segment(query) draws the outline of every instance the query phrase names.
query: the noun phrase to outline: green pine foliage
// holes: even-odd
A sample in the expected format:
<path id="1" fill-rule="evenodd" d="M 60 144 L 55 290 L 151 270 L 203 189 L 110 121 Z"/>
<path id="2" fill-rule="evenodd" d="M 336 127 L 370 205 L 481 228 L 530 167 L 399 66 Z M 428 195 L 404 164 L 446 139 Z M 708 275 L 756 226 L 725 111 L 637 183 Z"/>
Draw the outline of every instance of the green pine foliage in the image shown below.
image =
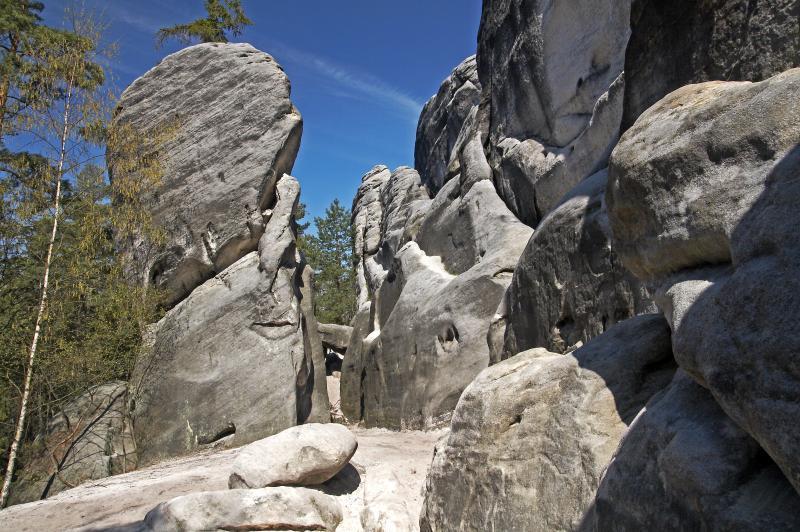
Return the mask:
<path id="1" fill-rule="evenodd" d="M 315 273 L 315 315 L 320 322 L 349 325 L 357 310 L 356 283 L 353 254 L 353 235 L 350 209 L 344 208 L 336 198 L 327 209 L 323 217 L 315 217 L 316 235 L 306 233 L 299 238 L 299 246 Z"/>
<path id="2" fill-rule="evenodd" d="M 109 57 L 101 46 L 101 30 L 89 13 L 66 11 L 70 31 L 52 29 L 41 24 L 42 3 L 19 0 L 0 0 L 0 199 L 0 428 L 0 465 L 14 469 L 11 449 L 21 412 L 27 374 L 31 379 L 17 462 L 24 468 L 28 445 L 64 405 L 96 384 L 129 377 L 141 343 L 143 327 L 158 318 L 159 293 L 126 283 L 115 242 L 121 234 L 154 230 L 134 200 L 159 182 L 162 168 L 156 155 L 169 130 L 148 135 L 133 131 L 112 131 L 109 126 L 114 101 L 101 66 Z M 124 171 L 111 182 L 103 162 L 106 149 L 119 167 L 140 169 L 136 179 L 129 179 Z M 45 270 L 50 274 L 35 360 L 30 355 L 35 326 L 41 309 Z M 26 151 L 14 151 L 5 145 L 11 137 L 18 137 Z M 52 244 L 52 259 L 46 260 Z"/>
<path id="3" fill-rule="evenodd" d="M 161 46 L 164 41 L 173 38 L 186 45 L 190 44 L 194 41 L 205 42 L 228 42 L 228 33 L 235 37 L 241 34 L 245 26 L 252 25 L 252 21 L 246 16 L 239 0 L 205 0 L 205 9 L 207 13 L 207 17 L 184 24 L 180 24 L 159 30 L 156 37 L 157 46 Z"/>

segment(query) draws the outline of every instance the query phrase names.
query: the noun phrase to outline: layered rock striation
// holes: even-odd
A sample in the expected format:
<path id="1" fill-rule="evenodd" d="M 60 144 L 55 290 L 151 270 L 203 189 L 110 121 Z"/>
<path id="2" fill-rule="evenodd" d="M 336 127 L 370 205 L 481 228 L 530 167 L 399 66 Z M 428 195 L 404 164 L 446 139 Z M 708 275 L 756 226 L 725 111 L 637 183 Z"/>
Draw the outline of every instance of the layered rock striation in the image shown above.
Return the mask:
<path id="1" fill-rule="evenodd" d="M 300 141 L 302 122 L 290 99 L 290 84 L 281 67 L 268 55 L 245 44 L 214 44 L 192 46 L 168 57 L 132 84 L 123 94 L 115 117 L 115 127 L 152 133 L 174 117 L 174 130 L 160 149 L 165 163 L 161 187 L 141 201 L 165 238 L 122 243 L 133 279 L 163 289 L 172 307 L 160 321 L 150 327 L 146 348 L 139 358 L 132 380 L 132 412 L 141 460 L 148 463 L 221 440 L 238 445 L 259 439 L 300 423 L 329 420 L 323 349 L 314 316 L 311 272 L 296 249 L 294 213 L 301 193 L 298 181 L 289 175 Z"/>

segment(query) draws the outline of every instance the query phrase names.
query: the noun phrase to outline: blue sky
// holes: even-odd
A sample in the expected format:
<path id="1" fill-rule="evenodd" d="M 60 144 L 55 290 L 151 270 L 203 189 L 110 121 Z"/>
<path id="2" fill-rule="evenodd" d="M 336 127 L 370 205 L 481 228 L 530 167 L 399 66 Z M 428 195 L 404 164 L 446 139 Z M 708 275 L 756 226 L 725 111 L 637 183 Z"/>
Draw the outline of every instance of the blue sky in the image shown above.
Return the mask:
<path id="1" fill-rule="evenodd" d="M 292 81 L 293 101 L 304 117 L 304 132 L 300 151 L 293 173 L 302 182 L 302 197 L 311 215 L 319 216 L 336 196 L 349 207 L 363 173 L 376 164 L 413 166 L 413 150 L 417 119 L 423 103 L 437 91 L 441 82 L 460 61 L 475 52 L 481 0 L 243 0 L 244 9 L 254 22 L 237 41 L 248 42 L 276 57 Z M 100 13 L 109 26 L 108 38 L 119 45 L 119 54 L 111 66 L 121 90 L 165 56 L 181 47 L 170 43 L 160 50 L 154 48 L 154 34 L 160 28 L 204 16 L 203 0 L 83 0 L 86 7 Z M 64 6 L 71 0 L 45 0 L 45 23 L 60 26 Z"/>

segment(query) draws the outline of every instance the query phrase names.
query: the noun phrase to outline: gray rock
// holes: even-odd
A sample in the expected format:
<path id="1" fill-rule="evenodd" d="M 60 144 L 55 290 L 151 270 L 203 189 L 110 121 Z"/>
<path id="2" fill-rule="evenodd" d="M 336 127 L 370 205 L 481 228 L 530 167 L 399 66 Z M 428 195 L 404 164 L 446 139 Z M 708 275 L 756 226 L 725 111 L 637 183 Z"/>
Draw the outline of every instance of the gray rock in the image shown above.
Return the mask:
<path id="1" fill-rule="evenodd" d="M 309 420 L 315 399 L 324 398 L 325 388 L 316 389 L 313 351 L 304 330 L 298 286 L 303 265 L 297 262 L 292 215 L 299 196 L 299 185 L 293 177 L 283 176 L 276 186 L 274 207 L 257 252 L 251 253 L 196 289 L 155 325 L 152 348 L 138 360 L 133 382 L 134 419 L 141 460 L 146 463 L 183 453 L 233 434 L 232 444 L 240 446 Z"/>
<path id="2" fill-rule="evenodd" d="M 766 451 L 796 489 L 800 489 L 800 476 L 796 398 L 800 392 L 800 373 L 794 359 L 799 347 L 793 330 L 800 316 L 793 297 L 800 286 L 796 273 L 800 260 L 796 208 L 800 195 L 797 184 L 800 173 L 800 106 L 800 69 L 791 70 L 759 83 L 708 83 L 681 88 L 648 110 L 625 135 L 614 153 L 607 196 L 616 249 L 625 263 L 637 274 L 660 284 L 658 299 L 674 330 L 673 349 L 677 362 L 700 384 L 707 387 L 724 412 Z"/>
<path id="3" fill-rule="evenodd" d="M 359 308 L 352 322 L 352 332 L 342 364 L 340 383 L 340 393 L 341 409 L 344 416 L 349 422 L 357 422 L 363 418 L 363 384 L 366 377 L 365 360 L 365 349 L 364 342 L 372 330 L 371 303 L 367 302 Z"/>
<path id="4" fill-rule="evenodd" d="M 342 506 L 332 497 L 315 490 L 300 488 L 277 487 L 249 490 L 232 490 L 196 493 L 175 498 L 157 506 L 146 515 L 145 524 L 154 532 L 177 531 L 240 530 L 317 530 L 334 531 L 342 519 Z"/>
<path id="5" fill-rule="evenodd" d="M 518 258 L 531 233 L 531 229 L 519 222 L 497 196 L 491 181 L 483 180 L 462 189 L 460 177 L 447 182 L 434 200 L 421 223 L 415 240 L 404 245 L 393 259 L 387 276 L 373 302 L 371 328 L 362 345 L 362 363 L 358 402 L 350 387 L 357 380 L 352 376 L 342 377 L 343 405 L 347 396 L 352 406 L 359 404 L 366 425 L 396 428 L 432 427 L 444 422 L 448 419 L 462 391 L 490 361 L 486 337 L 490 322 L 507 287 Z"/>
<path id="6" fill-rule="evenodd" d="M 332 324 L 324 324 L 320 323 L 318 327 L 323 346 L 331 350 L 343 353 L 347 350 L 352 334 L 352 327 L 344 325 Z"/>
<path id="7" fill-rule="evenodd" d="M 642 279 L 657 279 L 686 268 L 731 261 L 731 233 L 762 192 L 768 175 L 800 138 L 800 108 L 797 104 L 800 91 L 800 70 L 794 69 L 759 83 L 712 82 L 684 87 L 670 94 L 642 115 L 621 139 L 611 158 L 606 198 L 616 251 L 627 268 Z"/>
<path id="8" fill-rule="evenodd" d="M 364 508 L 360 515 L 360 521 L 364 532 L 419 532 L 418 517 L 413 514 L 403 496 L 409 491 L 409 487 L 403 483 L 395 472 L 383 467 L 382 470 L 374 472 L 381 480 L 365 487 L 364 498 Z"/>
<path id="9" fill-rule="evenodd" d="M 229 483 L 230 489 L 249 488 L 260 488 L 285 485 L 318 485 L 328 481 L 347 465 L 357 449 L 356 437 L 343 425 L 328 423 L 330 424 L 308 424 L 290 428 L 278 434 L 250 444 L 241 449 L 232 467 Z"/>
<path id="10" fill-rule="evenodd" d="M 713 2 L 698 2 L 694 0 L 673 0 L 669 2 L 654 0 L 634 0 L 631 16 L 632 33 L 625 61 L 626 91 L 623 125 L 626 130 L 648 108 L 669 93 L 687 84 L 715 80 L 742 81 L 760 81 L 790 68 L 800 66 L 800 7 L 795 0 L 724 0 Z"/>
<path id="11" fill-rule="evenodd" d="M 354 232 L 354 254 L 357 261 L 356 269 L 357 273 L 358 301 L 359 307 L 370 300 L 382 280 L 382 269 L 371 259 L 378 252 L 381 242 L 381 223 L 383 216 L 383 206 L 381 202 L 381 189 L 391 176 L 389 169 L 384 166 L 376 166 L 362 177 L 362 181 L 352 205 L 352 224 Z M 380 275 L 374 270 L 380 270 Z"/>
<path id="12" fill-rule="evenodd" d="M 311 407 L 305 422 L 314 423 L 326 423 L 331 421 L 331 401 L 327 392 L 327 379 L 325 347 L 323 343 L 323 335 L 317 322 L 314 312 L 315 307 L 314 298 L 315 289 L 313 268 L 300 257 L 298 268 L 302 271 L 299 286 L 302 319 L 301 323 L 305 345 L 306 354 L 310 353 L 311 364 L 307 369 L 309 377 L 306 382 L 306 391 L 300 395 L 311 398 Z"/>
<path id="13" fill-rule="evenodd" d="M 602 474 L 631 421 L 650 398 L 670 382 L 675 369 L 670 347 L 670 332 L 665 320 L 659 314 L 634 317 L 617 325 L 572 354 L 562 355 L 539 349 L 524 352 L 484 370 L 463 393 L 453 417 L 449 438 L 437 449 L 426 484 L 425 502 L 420 522 L 422 531 L 451 530 L 573 530 L 579 523 L 593 499 Z"/>
<path id="14" fill-rule="evenodd" d="M 568 194 L 557 207 L 540 223 L 522 255 L 507 294 L 506 308 L 500 313 L 508 318 L 502 359 L 536 347 L 543 347 L 553 352 L 562 353 L 601 334 L 614 324 L 638 314 L 657 312 L 645 287 L 623 267 L 611 246 L 607 214 L 603 200 L 608 172 L 602 171 L 586 180 Z"/>
<path id="15" fill-rule="evenodd" d="M 630 0 L 582 0 L 577 3 L 564 4 L 529 0 L 512 0 L 503 2 L 484 2 L 478 41 L 477 59 L 479 75 L 489 106 L 489 158 L 498 192 L 513 212 L 524 222 L 533 226 L 553 208 L 561 197 L 580 181 L 607 166 L 607 158 L 618 137 L 623 107 L 623 72 L 626 47 L 629 35 Z"/>
<path id="16" fill-rule="evenodd" d="M 675 284 L 668 291 L 673 303 L 675 357 L 684 369 L 700 383 L 706 386 L 728 416 L 753 437 L 778 465 L 796 489 L 800 492 L 800 429 L 797 423 L 797 399 L 800 395 L 800 372 L 796 360 L 800 345 L 794 332 L 800 316 L 795 296 L 800 288 L 800 239 L 797 234 L 798 218 L 796 206 L 800 198 L 800 147 L 795 146 L 783 159 L 776 158 L 766 181 L 766 189 L 732 231 L 731 242 L 732 264 L 725 273 Z"/>
<path id="17" fill-rule="evenodd" d="M 457 66 L 440 87 L 438 93 L 427 102 L 420 116 L 417 129 L 415 149 L 415 168 L 419 171 L 422 181 L 434 196 L 452 174 L 448 173 L 448 164 L 463 124 L 471 108 L 479 103 L 481 95 L 481 87 L 478 79 L 476 57 L 470 56 Z"/>
<path id="18" fill-rule="evenodd" d="M 46 498 L 90 480 L 103 478 L 135 469 L 137 464 L 136 444 L 127 407 L 128 388 L 126 383 L 117 381 L 96 386 L 65 405 L 59 414 L 49 420 L 44 432 L 38 436 L 30 447 L 31 452 L 11 490 L 11 504 L 19 504 Z"/>
<path id="19" fill-rule="evenodd" d="M 158 190 L 142 198 L 156 225 L 164 230 L 164 242 L 159 244 L 143 238 L 121 243 L 127 259 L 127 272 L 130 278 L 142 283 L 150 283 L 165 289 L 170 307 L 184 299 L 193 289 L 256 249 L 265 224 L 262 213 L 270 208 L 276 182 L 285 173 L 291 172 L 301 137 L 302 119 L 290 100 L 290 83 L 280 66 L 268 55 L 247 44 L 209 43 L 190 47 L 168 56 L 123 92 L 115 116 L 115 124 L 130 126 L 142 135 L 177 123 L 178 129 L 159 150 L 165 155 L 163 180 Z M 110 161 L 112 176 L 115 171 L 112 157 Z"/>
<path id="20" fill-rule="evenodd" d="M 582 525 L 581 530 L 658 531 L 711 530 L 732 531 L 797 530 L 800 525 L 800 497 L 775 465 L 751 438 L 725 415 L 707 391 L 679 371 L 668 388 L 654 397 L 631 425 L 601 481 L 596 498 Z"/>

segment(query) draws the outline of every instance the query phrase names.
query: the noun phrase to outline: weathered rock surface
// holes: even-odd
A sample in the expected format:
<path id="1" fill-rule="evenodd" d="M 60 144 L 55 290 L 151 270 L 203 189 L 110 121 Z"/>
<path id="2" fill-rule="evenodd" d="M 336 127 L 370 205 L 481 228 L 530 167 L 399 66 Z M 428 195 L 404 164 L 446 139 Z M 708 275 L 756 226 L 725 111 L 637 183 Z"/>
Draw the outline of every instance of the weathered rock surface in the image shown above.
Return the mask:
<path id="1" fill-rule="evenodd" d="M 278 434 L 250 444 L 242 449 L 233 465 L 229 483 L 230 489 L 259 488 L 274 486 L 318 485 L 330 480 L 350 461 L 357 448 L 356 438 L 345 426 L 337 424 L 307 424 L 288 429 Z"/>
<path id="2" fill-rule="evenodd" d="M 327 405 L 325 387 L 315 387 L 315 373 L 324 371 L 324 360 L 313 360 L 313 350 L 308 344 L 303 322 L 298 285 L 303 265 L 297 261 L 292 214 L 299 196 L 299 185 L 293 177 L 283 176 L 275 188 L 276 201 L 257 252 L 251 253 L 200 287 L 167 314 L 155 327 L 152 347 L 138 362 L 133 381 L 134 419 L 141 460 L 149 464 L 163 457 L 177 455 L 233 434 L 232 445 L 246 444 L 306 421 L 312 421 L 313 403 L 318 400 Z"/>
<path id="3" fill-rule="evenodd" d="M 318 328 L 323 346 L 328 349 L 343 353 L 347 350 L 352 334 L 352 327 L 344 325 L 332 324 L 325 324 L 319 323 Z"/>
<path id="4" fill-rule="evenodd" d="M 131 429 L 131 422 L 127 407 L 128 388 L 125 382 L 111 382 L 92 388 L 66 405 L 59 414 L 48 421 L 46 432 L 38 436 L 32 445 L 33 459 L 26 463 L 11 491 L 11 504 L 17 504 L 43 499 L 88 481 L 103 478 L 135 469 L 137 464 L 136 445 Z"/>
<path id="5" fill-rule="evenodd" d="M 630 33 L 630 0 L 585 0 L 567 4 L 524 0 L 484 1 L 478 40 L 477 61 L 480 81 L 489 104 L 489 158 L 498 192 L 512 211 L 525 223 L 534 226 L 556 205 L 561 197 L 580 181 L 607 166 L 607 158 L 617 140 L 622 117 L 624 88 L 623 73 L 626 47 Z"/>
<path id="6" fill-rule="evenodd" d="M 632 6 L 631 19 L 632 33 L 625 60 L 625 107 L 623 125 L 626 129 L 648 108 L 669 93 L 687 84 L 716 80 L 739 81 L 760 81 L 790 68 L 800 66 L 800 5 L 794 0 L 720 0 L 713 2 L 698 2 L 694 0 L 675 0 L 668 2 L 653 0 L 635 0 Z"/>
<path id="7" fill-rule="evenodd" d="M 87 483 L 44 500 L 15 506 L 0 511 L 1 528 L 18 532 L 35 532 L 78 529 L 83 531 L 114 530 L 133 532 L 145 529 L 142 521 L 147 513 L 161 502 L 197 492 L 226 490 L 231 467 L 241 449 L 206 449 L 187 457 L 182 457 L 129 473 Z M 422 503 L 421 492 L 435 442 L 442 436 L 443 432 L 391 432 L 381 429 L 354 429 L 360 445 L 349 466 L 333 479 L 318 489 L 338 500 L 343 510 L 343 519 L 336 532 L 362 532 L 361 515 L 365 507 L 365 492 L 376 494 L 390 492 L 404 502 L 410 514 L 417 518 Z"/>
<path id="8" fill-rule="evenodd" d="M 415 168 L 419 171 L 422 181 L 434 195 L 439 191 L 447 180 L 454 176 L 448 172 L 448 164 L 463 124 L 470 110 L 480 102 L 481 94 L 481 87 L 478 77 L 476 60 L 475 56 L 470 56 L 455 68 L 448 78 L 443 81 L 437 94 L 428 101 L 422 111 L 418 123 L 415 147 Z"/>
<path id="9" fill-rule="evenodd" d="M 352 322 L 353 329 L 349 344 L 342 363 L 340 383 L 340 405 L 343 415 L 348 421 L 355 422 L 363 418 L 363 386 L 366 375 L 365 362 L 366 350 L 365 342 L 372 329 L 371 303 L 367 302 L 359 308 Z"/>
<path id="10" fill-rule="evenodd" d="M 365 506 L 360 515 L 360 519 L 364 532 L 419 532 L 418 515 L 413 514 L 404 496 L 410 489 L 391 468 L 381 468 L 377 475 L 381 476 L 381 482 L 366 487 L 364 494 Z"/>
<path id="11" fill-rule="evenodd" d="M 398 250 L 371 307 L 372 319 L 361 346 L 361 380 L 350 376 L 342 380 L 343 409 L 348 416 L 358 410 L 368 426 L 417 428 L 437 425 L 447 420 L 464 388 L 490 362 L 486 337 L 491 319 L 508 284 L 519 255 L 532 231 L 515 218 L 498 197 L 490 180 L 463 182 L 466 171 L 449 181 L 430 204 L 412 240 Z M 358 385 L 358 393 L 347 388 Z M 351 405 L 344 409 L 345 397 Z"/>
<path id="12" fill-rule="evenodd" d="M 177 129 L 158 150 L 165 156 L 163 181 L 157 191 L 143 199 L 157 226 L 164 229 L 165 237 L 162 246 L 146 240 L 122 243 L 128 259 L 128 275 L 137 281 L 165 288 L 170 306 L 185 298 L 193 289 L 256 249 L 266 222 L 262 213 L 272 207 L 275 184 L 282 175 L 291 171 L 300 142 L 302 119 L 290 100 L 290 83 L 280 66 L 268 55 L 247 44 L 209 43 L 190 47 L 168 56 L 134 83 L 122 94 L 115 116 L 115 124 L 129 126 L 142 135 L 175 124 Z"/>
<path id="13" fill-rule="evenodd" d="M 381 242 L 381 223 L 383 216 L 383 206 L 381 200 L 381 189 L 391 176 L 391 172 L 386 166 L 376 166 L 364 175 L 356 196 L 353 201 L 352 212 L 352 222 L 354 233 L 354 254 L 357 261 L 356 269 L 357 273 L 358 301 L 359 307 L 368 302 L 382 279 L 381 275 L 376 270 L 382 270 L 371 258 L 378 252 Z"/>
<path id="14" fill-rule="evenodd" d="M 145 521 L 150 530 L 157 532 L 171 530 L 204 531 L 209 530 L 317 530 L 334 531 L 342 519 L 342 509 L 336 499 L 317 491 L 304 488 L 275 487 L 252 490 L 240 489 L 211 492 L 201 492 L 179 497 L 159 505 L 147 514 Z"/>
<path id="15" fill-rule="evenodd" d="M 707 391 L 679 371 L 668 388 L 655 396 L 631 425 L 602 479 L 594 504 L 581 526 L 581 530 L 660 530 L 735 530 L 739 531 L 796 530 L 800 527 L 800 497 L 775 465 L 751 438 L 725 415 Z"/>
<path id="16" fill-rule="evenodd" d="M 759 83 L 712 82 L 684 87 L 670 94 L 642 115 L 635 125 L 626 132 L 612 155 L 606 199 L 616 250 L 626 267 L 642 279 L 656 279 L 685 268 L 731 261 L 731 233 L 763 191 L 768 175 L 800 139 L 800 108 L 797 104 L 800 91 L 800 70 L 794 69 Z"/>
<path id="17" fill-rule="evenodd" d="M 603 200 L 607 178 L 605 170 L 588 179 L 572 190 L 552 212 L 540 223 L 522 255 L 506 296 L 507 300 L 504 312 L 508 322 L 502 359 L 536 347 L 543 347 L 553 352 L 562 353 L 601 334 L 614 324 L 638 314 L 657 311 L 643 285 L 623 267 L 612 248 L 607 214 Z"/>
<path id="18" fill-rule="evenodd" d="M 591 502 L 603 471 L 631 421 L 650 398 L 670 382 L 675 368 L 670 347 L 670 332 L 666 321 L 660 315 L 647 315 L 630 319 L 614 327 L 571 355 L 561 355 L 538 349 L 525 352 L 485 369 L 465 391 L 453 416 L 450 436 L 436 453 L 426 484 L 427 490 L 421 522 L 421 530 L 571 530 L 577 525 Z"/>
<path id="19" fill-rule="evenodd" d="M 678 363 L 713 395 L 727 415 L 754 438 L 783 471 L 796 489 L 800 489 L 800 476 L 796 398 L 800 392 L 800 374 L 794 359 L 799 348 L 792 330 L 800 316 L 792 297 L 798 285 L 797 269 L 800 264 L 800 246 L 796 234 L 797 179 L 800 174 L 800 110 L 800 70 L 794 69 L 759 83 L 709 83 L 678 89 L 644 114 L 626 134 L 612 159 L 612 184 L 608 189 L 609 213 L 621 258 L 637 273 L 660 281 L 675 334 L 674 351 Z M 705 265 L 721 264 L 709 277 Z"/>

